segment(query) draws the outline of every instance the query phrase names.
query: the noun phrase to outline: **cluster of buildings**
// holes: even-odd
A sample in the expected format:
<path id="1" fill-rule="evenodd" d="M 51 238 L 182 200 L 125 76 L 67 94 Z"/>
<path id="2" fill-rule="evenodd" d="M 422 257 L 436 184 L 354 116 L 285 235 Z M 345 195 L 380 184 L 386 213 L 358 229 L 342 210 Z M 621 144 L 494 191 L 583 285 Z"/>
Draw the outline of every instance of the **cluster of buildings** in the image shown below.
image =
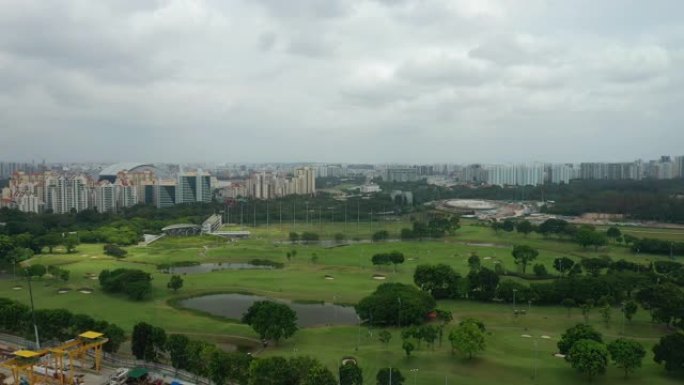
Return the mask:
<path id="1" fill-rule="evenodd" d="M 385 181 L 394 182 L 413 182 L 421 179 L 436 180 L 442 184 L 479 184 L 504 186 L 508 185 L 512 186 L 541 185 L 547 183 L 557 184 L 568 183 L 572 180 L 578 179 L 593 180 L 630 180 L 653 179 L 671 179 L 684 177 L 684 156 L 663 156 L 659 159 L 647 161 L 619 162 L 612 163 L 604 162 L 588 162 L 576 164 L 560 164 L 536 163 L 514 164 L 475 164 L 463 166 L 455 165 L 450 165 L 387 167 L 381 175 Z"/>
<path id="2" fill-rule="evenodd" d="M 266 200 L 291 195 L 314 195 L 316 192 L 316 169 L 309 167 L 302 167 L 300 168 L 294 168 L 292 172 L 286 171 L 262 171 L 252 172 L 247 179 L 228 182 L 219 192 L 222 197 L 227 198 L 249 197 L 256 199 Z"/>
<path id="3" fill-rule="evenodd" d="M 151 164 L 119 163 L 105 168 L 94 174 L 80 171 L 60 171 L 52 170 L 31 173 L 22 171 L 15 171 L 10 178 L 8 187 L 3 188 L 0 193 L 0 207 L 16 208 L 22 211 L 38 213 L 46 212 L 61 213 L 77 212 L 89 209 L 94 209 L 100 212 L 112 212 L 138 204 L 151 204 L 161 208 L 183 203 L 198 202 L 210 202 L 213 196 L 212 177 L 207 173 L 200 170 L 179 173 L 173 177 L 165 177 Z"/>
<path id="4" fill-rule="evenodd" d="M 415 165 L 326 164 L 225 165 L 211 168 L 212 173 L 205 172 L 206 165 L 191 166 L 194 171 L 185 172 L 179 166 L 132 163 L 122 163 L 106 166 L 95 164 L 86 165 L 4 162 L 0 162 L 0 180 L 10 181 L 0 191 L 0 207 L 11 207 L 27 212 L 45 212 L 64 213 L 93 209 L 102 212 L 115 211 L 138 204 L 148 204 L 162 208 L 184 203 L 211 201 L 215 195 L 221 199 L 249 198 L 267 200 L 292 195 L 310 196 L 316 195 L 316 178 L 361 178 L 366 181 L 359 186 L 359 193 L 368 194 L 381 192 L 380 186 L 371 182 L 381 179 L 386 182 L 414 182 L 426 179 L 428 183 L 445 186 L 457 184 L 519 186 L 568 183 L 572 180 L 628 180 L 684 178 L 684 156 L 663 156 L 656 160 L 625 162 L 587 162 L 575 164 L 569 163 L 481 164 L 459 165 L 451 164 Z"/>

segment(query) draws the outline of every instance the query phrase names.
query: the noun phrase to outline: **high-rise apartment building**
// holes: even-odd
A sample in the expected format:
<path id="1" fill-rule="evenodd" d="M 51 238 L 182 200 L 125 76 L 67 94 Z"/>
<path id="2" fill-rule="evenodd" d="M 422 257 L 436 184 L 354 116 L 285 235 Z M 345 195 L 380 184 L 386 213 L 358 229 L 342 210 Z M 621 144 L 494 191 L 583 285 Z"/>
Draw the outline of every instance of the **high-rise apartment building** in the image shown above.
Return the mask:
<path id="1" fill-rule="evenodd" d="M 87 177 L 83 175 L 73 176 L 59 175 L 61 176 L 50 176 L 45 179 L 44 193 L 46 206 L 46 209 L 59 214 L 72 212 L 72 210 L 77 212 L 87 209 L 91 207 L 91 195 L 90 182 Z"/>
<path id="2" fill-rule="evenodd" d="M 178 204 L 182 203 L 203 202 L 210 202 L 212 197 L 211 182 L 211 176 L 207 173 L 203 173 L 201 169 L 195 172 L 179 174 L 177 184 L 177 190 L 175 198 L 175 202 Z"/>
<path id="3" fill-rule="evenodd" d="M 544 166 L 541 164 L 533 164 L 529 165 L 495 165 L 487 167 L 487 184 L 505 186 L 503 185 L 524 186 L 530 185 L 534 186 L 539 185 L 544 183 Z"/>
<path id="4" fill-rule="evenodd" d="M 95 206 L 98 212 L 102 213 L 107 212 L 112 212 L 116 210 L 116 199 L 115 186 L 110 182 L 105 180 L 101 182 L 94 188 L 95 192 Z"/>
<path id="5" fill-rule="evenodd" d="M 155 187 L 154 191 L 155 195 L 154 200 L 157 208 L 161 208 L 170 207 L 177 203 L 176 195 L 177 193 L 177 186 L 174 180 L 168 181 L 159 181 Z"/>

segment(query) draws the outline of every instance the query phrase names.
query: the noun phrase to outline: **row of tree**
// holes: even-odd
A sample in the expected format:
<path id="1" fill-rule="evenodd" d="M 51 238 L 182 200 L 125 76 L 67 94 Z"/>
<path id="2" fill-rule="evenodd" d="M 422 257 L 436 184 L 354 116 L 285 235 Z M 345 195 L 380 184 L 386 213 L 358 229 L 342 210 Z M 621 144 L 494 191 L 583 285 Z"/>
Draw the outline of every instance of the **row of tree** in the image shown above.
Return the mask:
<path id="1" fill-rule="evenodd" d="M 596 376 L 605 373 L 609 363 L 609 357 L 616 366 L 624 371 L 625 378 L 637 369 L 641 367 L 643 360 L 646 355 L 646 350 L 642 344 L 635 340 L 619 338 L 606 345 L 601 334 L 588 325 L 584 324 L 578 324 L 565 332 L 557 344 L 560 352 L 575 370 L 586 375 L 590 380 Z M 671 371 L 681 370 L 684 366 L 684 355 L 680 354 L 684 346 L 684 334 L 677 332 L 665 336 L 653 347 L 654 361 L 659 364 L 664 363 L 666 370 Z"/>
<path id="2" fill-rule="evenodd" d="M 57 246 L 63 246 L 68 253 L 73 253 L 80 242 L 76 234 L 61 234 L 53 233 L 37 236 L 27 233 L 14 235 L 4 235 L 0 234 L 0 263 L 5 262 L 17 263 L 31 258 L 33 255 L 42 253 L 46 247 L 51 254 Z"/>
<path id="3" fill-rule="evenodd" d="M 118 293 L 125 294 L 129 299 L 136 300 L 142 300 L 150 294 L 152 288 L 151 283 L 152 278 L 149 273 L 135 269 L 130 269 L 120 268 L 111 271 L 106 269 L 101 271 L 99 275 L 99 283 L 103 290 L 108 293 Z"/>
<path id="4" fill-rule="evenodd" d="M 124 331 L 115 324 L 100 320 L 96 320 L 87 315 L 73 313 L 64 309 L 37 309 L 35 313 L 35 320 L 42 341 L 66 341 L 86 331 L 96 331 L 105 334 L 109 341 L 102 348 L 107 352 L 116 352 L 125 339 Z M 0 298 L 0 331 L 7 333 L 21 336 L 28 339 L 34 339 L 33 319 L 29 307 L 18 302 L 4 298 Z"/>
<path id="5" fill-rule="evenodd" d="M 216 385 L 234 384 L 249 385 L 337 385 L 338 381 L 334 374 L 317 360 L 307 356 L 285 358 L 277 356 L 256 359 L 251 355 L 239 352 L 225 352 L 215 345 L 205 341 L 193 340 L 182 334 L 167 334 L 164 329 L 142 322 L 134 326 L 131 342 L 131 351 L 136 358 L 147 361 L 156 362 L 168 361 L 174 368 L 184 370 L 208 378 Z M 347 362 L 339 367 L 339 385 L 360 385 L 364 382 L 361 369 L 353 362 Z M 255 312 L 263 311 L 265 304 L 256 305 Z"/>

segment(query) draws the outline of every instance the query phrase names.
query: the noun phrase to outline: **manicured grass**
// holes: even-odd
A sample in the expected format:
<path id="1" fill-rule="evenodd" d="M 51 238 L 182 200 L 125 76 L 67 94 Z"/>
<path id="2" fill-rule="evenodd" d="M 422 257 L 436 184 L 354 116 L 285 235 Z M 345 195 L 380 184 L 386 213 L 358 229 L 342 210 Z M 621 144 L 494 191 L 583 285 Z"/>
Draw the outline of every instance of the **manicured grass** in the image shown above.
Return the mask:
<path id="1" fill-rule="evenodd" d="M 112 321 L 129 330 L 136 322 L 143 321 L 163 327 L 171 332 L 182 332 L 197 338 L 222 341 L 257 337 L 246 325 L 201 315 L 170 306 L 168 301 L 183 296 L 214 292 L 247 292 L 274 297 L 299 300 L 322 300 L 327 302 L 354 303 L 373 291 L 382 282 L 372 279 L 372 274 L 385 274 L 388 282 L 411 283 L 414 267 L 421 263 L 448 263 L 464 276 L 467 272 L 467 258 L 473 251 L 480 255 L 484 266 L 492 268 L 496 260 L 512 271 L 516 268 L 510 253 L 513 244 L 528 244 L 541 250 L 537 263 L 544 263 L 550 273 L 553 258 L 565 255 L 575 259 L 601 255 L 641 262 L 667 258 L 647 255 L 636 256 L 623 246 L 611 245 L 599 251 L 585 250 L 571 242 L 531 234 L 527 237 L 514 233 L 495 232 L 466 221 L 455 235 L 441 240 L 417 242 L 356 243 L 340 247 L 326 247 L 322 245 L 292 245 L 286 241 L 289 228 L 272 225 L 255 228 L 251 239 L 232 242 L 214 237 L 166 238 L 146 247 L 129 247 L 127 258 L 119 260 L 103 255 L 101 245 L 80 245 L 77 253 L 67 255 L 60 253 L 35 257 L 30 263 L 59 264 L 71 272 L 71 279 L 67 284 L 48 278 L 34 280 L 34 295 L 37 308 L 64 308 Z M 470 363 L 451 353 L 447 339 L 433 351 L 424 346 L 407 359 L 400 348 L 401 341 L 398 330 L 392 330 L 393 339 L 386 348 L 377 339 L 377 330 L 370 336 L 366 327 L 324 327 L 300 330 L 293 338 L 265 351 L 264 355 L 308 354 L 319 359 L 335 371 L 341 357 L 349 355 L 357 357 L 368 383 L 374 383 L 375 374 L 381 366 L 399 367 L 412 385 L 414 379 L 410 369 L 418 368 L 416 384 L 441 384 L 448 375 L 449 383 L 488 384 L 499 383 L 522 384 L 532 383 L 571 384 L 584 381 L 563 360 L 553 356 L 557 339 L 564 330 L 583 320 L 578 309 L 569 316 L 565 308 L 532 306 L 527 315 L 515 318 L 510 305 L 477 303 L 464 301 L 440 301 L 439 307 L 452 310 L 457 320 L 469 317 L 483 319 L 490 333 L 487 350 Z M 216 262 L 244 262 L 254 258 L 268 259 L 285 263 L 285 268 L 276 270 L 227 270 L 184 276 L 185 285 L 176 296 L 165 287 L 170 275 L 159 273 L 155 265 L 183 261 Z M 106 295 L 99 290 L 99 282 L 86 276 L 117 267 L 139 268 L 153 274 L 153 292 L 150 301 L 133 302 L 119 296 Z M 649 322 L 647 314 L 642 309 L 631 323 L 625 324 L 625 335 L 643 342 L 650 350 L 643 367 L 628 382 L 634 384 L 681 384 L 681 378 L 669 378 L 662 368 L 653 363 L 650 348 L 666 330 Z M 374 223 L 372 232 L 369 224 L 347 225 L 347 238 L 366 238 L 374 231 L 385 228 L 395 238 L 401 228 L 411 225 L 406 221 Z M 376 268 L 369 262 L 373 254 L 393 250 L 402 251 L 408 259 L 394 271 L 392 267 Z M 26 281 L 0 280 L 1 295 L 28 303 Z M 610 329 L 604 327 L 597 312 L 591 315 L 591 322 L 610 340 L 620 335 L 623 326 L 616 308 Z M 318 225 L 327 239 L 337 232 L 344 232 L 345 223 L 297 224 L 297 231 L 316 231 Z M 621 383 L 622 372 L 612 367 L 607 375 L 593 381 L 600 384 Z M 94 294 L 81 294 L 76 290 L 58 295 L 57 288 L 94 288 Z M 538 355 L 533 339 L 521 338 L 522 333 L 536 336 L 549 335 L 551 339 L 538 339 Z M 288 261 L 285 253 L 297 250 L 297 256 Z M 23 285 L 23 290 L 11 290 L 16 284 Z M 313 253 L 319 257 L 315 265 L 311 259 Z M 325 280 L 324 275 L 332 275 L 335 280 Z M 531 378 L 537 365 L 536 382 Z"/>

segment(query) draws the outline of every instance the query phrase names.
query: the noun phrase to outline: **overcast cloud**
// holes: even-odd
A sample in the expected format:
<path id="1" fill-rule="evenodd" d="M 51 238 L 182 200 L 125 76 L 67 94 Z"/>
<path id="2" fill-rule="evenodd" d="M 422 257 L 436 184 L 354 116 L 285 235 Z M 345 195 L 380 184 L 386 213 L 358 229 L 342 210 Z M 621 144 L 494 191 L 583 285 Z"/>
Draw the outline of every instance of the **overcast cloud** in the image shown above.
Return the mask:
<path id="1" fill-rule="evenodd" d="M 216 0 L 212 1 L 74 0 L 0 0 L 0 160 L 230 162 L 315 161 L 327 162 L 483 162 L 626 160 L 684 154 L 684 2 L 680 0 L 517 0 Z"/>

